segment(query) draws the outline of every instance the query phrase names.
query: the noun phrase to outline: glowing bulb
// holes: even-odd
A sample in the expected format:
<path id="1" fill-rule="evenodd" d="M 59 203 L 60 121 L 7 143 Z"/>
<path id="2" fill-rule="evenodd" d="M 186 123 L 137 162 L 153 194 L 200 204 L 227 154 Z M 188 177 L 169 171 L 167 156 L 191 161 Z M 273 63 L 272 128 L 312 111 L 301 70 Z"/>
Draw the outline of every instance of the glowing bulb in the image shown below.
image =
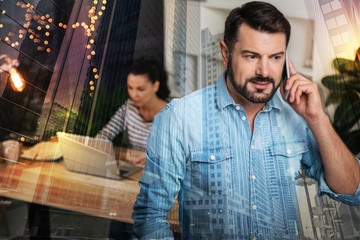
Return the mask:
<path id="1" fill-rule="evenodd" d="M 11 84 L 14 90 L 18 92 L 22 92 L 25 87 L 24 81 L 20 75 L 15 68 L 11 68 L 9 72 L 10 74 Z"/>
<path id="2" fill-rule="evenodd" d="M 95 74 L 97 72 L 97 68 L 94 68 L 93 71 Z"/>
<path id="3" fill-rule="evenodd" d="M 46 51 L 49 52 L 52 50 L 49 48 L 47 48 Z"/>
<path id="4" fill-rule="evenodd" d="M 95 55 L 95 51 L 91 51 L 91 55 Z"/>
<path id="5" fill-rule="evenodd" d="M 107 8 L 104 6 L 102 6 L 101 9 L 104 10 Z"/>
<path id="6" fill-rule="evenodd" d="M 48 32 L 46 32 L 45 35 L 48 36 L 51 34 Z"/>
<path id="7" fill-rule="evenodd" d="M 87 59 L 90 60 L 91 58 L 91 56 L 89 55 L 87 55 Z"/>
<path id="8" fill-rule="evenodd" d="M 89 43 L 90 42 L 92 45 L 94 43 L 94 39 L 90 39 Z"/>
<path id="9" fill-rule="evenodd" d="M 99 77 L 98 73 L 97 75 L 96 73 L 94 76 L 95 79 L 98 79 Z"/>
<path id="10" fill-rule="evenodd" d="M 63 23 L 60 23 L 58 24 L 60 28 L 61 27 L 63 26 Z"/>
<path id="11" fill-rule="evenodd" d="M 94 86 L 92 86 L 91 85 L 90 90 L 94 90 Z"/>
<path id="12" fill-rule="evenodd" d="M 95 83 L 92 81 L 90 81 L 89 84 L 92 85 Z"/>

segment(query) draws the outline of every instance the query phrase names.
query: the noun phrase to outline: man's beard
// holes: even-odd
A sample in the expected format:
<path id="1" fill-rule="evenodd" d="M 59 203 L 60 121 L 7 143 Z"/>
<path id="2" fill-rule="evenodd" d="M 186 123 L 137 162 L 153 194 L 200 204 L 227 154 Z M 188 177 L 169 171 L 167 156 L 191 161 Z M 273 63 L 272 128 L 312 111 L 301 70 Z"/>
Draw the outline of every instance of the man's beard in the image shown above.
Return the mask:
<path id="1" fill-rule="evenodd" d="M 275 82 L 273 78 L 269 77 L 256 76 L 246 79 L 245 83 L 246 84 L 242 85 L 236 83 L 233 75 L 232 62 L 232 54 L 230 54 L 227 69 L 227 75 L 234 89 L 242 96 L 249 101 L 253 103 L 265 103 L 273 97 L 273 96 L 276 92 L 280 84 L 280 82 L 275 88 Z M 249 82 L 267 82 L 272 84 L 273 88 L 270 93 L 265 93 L 263 92 L 267 89 L 257 89 L 254 91 L 248 90 L 247 86 Z"/>

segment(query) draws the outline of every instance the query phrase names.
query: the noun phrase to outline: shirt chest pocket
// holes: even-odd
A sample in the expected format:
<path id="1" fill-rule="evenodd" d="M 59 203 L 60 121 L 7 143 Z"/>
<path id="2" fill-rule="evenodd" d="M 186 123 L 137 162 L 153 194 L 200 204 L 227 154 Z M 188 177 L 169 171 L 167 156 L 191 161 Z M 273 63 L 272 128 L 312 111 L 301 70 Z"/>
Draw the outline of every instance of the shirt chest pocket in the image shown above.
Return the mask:
<path id="1" fill-rule="evenodd" d="M 301 159 L 301 156 L 307 152 L 308 152 L 308 148 L 305 142 L 306 141 L 294 141 L 296 142 L 291 142 L 279 143 L 275 144 L 271 147 L 270 148 L 270 153 L 272 156 L 276 156 L 288 158 L 297 158 Z"/>
<path id="2" fill-rule="evenodd" d="M 191 151 L 191 163 L 196 163 L 213 164 L 220 163 L 231 158 L 232 158 L 231 151 L 230 147 L 205 147 L 203 148 Z"/>
<path id="3" fill-rule="evenodd" d="M 188 161 L 186 179 L 190 183 L 189 188 L 194 189 L 205 194 L 209 191 L 208 186 L 212 186 L 212 188 L 217 188 L 222 189 L 226 186 L 219 180 L 214 179 L 219 176 L 226 176 L 225 173 L 231 174 L 229 166 L 231 165 L 232 153 L 230 147 L 204 147 L 202 148 L 191 151 L 190 161 Z"/>

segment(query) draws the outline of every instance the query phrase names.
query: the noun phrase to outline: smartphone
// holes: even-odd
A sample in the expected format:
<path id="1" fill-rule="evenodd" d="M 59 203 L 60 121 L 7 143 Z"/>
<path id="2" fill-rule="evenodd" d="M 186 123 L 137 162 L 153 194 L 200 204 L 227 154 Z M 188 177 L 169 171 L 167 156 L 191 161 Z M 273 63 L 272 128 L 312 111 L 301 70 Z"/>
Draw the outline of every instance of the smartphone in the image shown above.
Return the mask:
<path id="1" fill-rule="evenodd" d="M 287 100 L 289 95 L 289 90 L 285 90 L 286 82 L 287 79 L 290 78 L 289 65 L 288 61 L 288 57 L 287 50 L 285 52 L 285 61 L 283 70 L 282 77 L 284 92 L 284 99 Z"/>

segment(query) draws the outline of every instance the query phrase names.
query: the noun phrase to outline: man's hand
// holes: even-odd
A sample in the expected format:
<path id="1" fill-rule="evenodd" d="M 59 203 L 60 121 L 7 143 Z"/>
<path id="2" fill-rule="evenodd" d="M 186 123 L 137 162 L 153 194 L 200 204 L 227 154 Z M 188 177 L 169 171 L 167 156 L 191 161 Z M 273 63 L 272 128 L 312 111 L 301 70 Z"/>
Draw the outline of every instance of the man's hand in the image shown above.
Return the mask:
<path id="1" fill-rule="evenodd" d="M 285 90 L 289 90 L 289 96 L 287 101 L 292 108 L 309 123 L 309 121 L 317 119 L 327 114 L 323 111 L 321 98 L 319 92 L 317 83 L 307 79 L 301 75 L 296 72 L 290 60 L 289 62 L 290 78 L 286 82 Z M 283 93 L 283 89 L 281 92 Z"/>

